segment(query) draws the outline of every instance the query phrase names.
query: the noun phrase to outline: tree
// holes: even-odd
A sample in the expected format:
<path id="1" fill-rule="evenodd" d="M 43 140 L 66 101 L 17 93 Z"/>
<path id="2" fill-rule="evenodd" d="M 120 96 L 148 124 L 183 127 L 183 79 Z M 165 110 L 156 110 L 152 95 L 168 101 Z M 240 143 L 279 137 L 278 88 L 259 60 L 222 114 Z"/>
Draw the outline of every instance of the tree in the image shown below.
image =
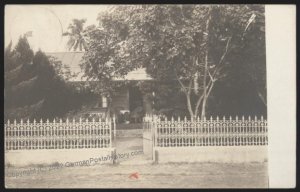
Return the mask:
<path id="1" fill-rule="evenodd" d="M 226 77 L 223 78 L 222 82 L 218 82 L 218 86 L 215 91 L 211 93 L 214 99 L 210 101 L 210 105 L 215 105 L 216 101 L 221 106 L 217 107 L 213 107 L 218 111 L 222 108 L 228 109 L 227 112 L 232 111 L 232 114 L 236 114 L 247 113 L 251 115 L 258 115 L 258 114 L 266 116 L 266 108 L 267 104 L 266 95 L 266 58 L 265 35 L 265 27 L 264 6 L 258 5 L 250 5 L 252 15 L 249 14 L 249 19 L 244 21 L 246 27 L 242 29 L 243 33 L 241 40 L 237 49 L 231 51 L 226 60 L 231 64 L 227 66 L 226 73 Z"/>
<path id="2" fill-rule="evenodd" d="M 64 70 L 58 61 L 53 62 L 54 60 L 50 59 L 41 51 L 39 51 L 34 54 L 29 45 L 25 36 L 22 36 L 15 48 L 11 50 L 12 45 L 11 42 L 5 51 L 5 60 L 4 64 L 5 72 L 5 85 L 4 89 L 5 97 L 5 111 L 4 109 L 5 119 L 20 118 L 50 118 L 61 117 L 69 111 L 80 107 L 85 102 L 85 98 L 90 98 L 88 93 L 83 93 L 76 91 L 75 87 L 66 83 L 64 75 L 68 72 Z"/>
<path id="3" fill-rule="evenodd" d="M 41 107 L 44 101 L 42 98 L 34 98 L 30 97 L 30 93 L 32 93 L 34 89 L 35 85 L 37 81 L 37 76 L 32 72 L 34 54 L 29 45 L 25 35 L 19 39 L 19 41 L 14 50 L 10 50 L 12 45 L 11 42 L 5 51 L 5 60 L 4 64 L 5 74 L 5 90 L 4 88 L 5 96 L 5 118 L 18 117 L 28 117 L 32 114 L 36 113 Z"/>
<path id="4" fill-rule="evenodd" d="M 255 6 L 252 8 L 256 10 L 254 15 L 256 15 L 252 22 L 256 24 L 251 26 L 251 28 L 247 30 L 247 32 L 244 37 L 247 42 L 247 46 L 244 46 L 242 50 L 241 49 L 241 54 L 244 59 L 245 65 L 245 69 L 250 77 L 256 89 L 256 92 L 263 104 L 267 107 L 267 99 L 266 76 L 266 57 L 265 34 L 265 26 L 264 7 L 260 6 Z"/>
<path id="5" fill-rule="evenodd" d="M 186 95 L 187 107 L 191 117 L 194 118 L 200 114 L 202 119 L 206 116 L 207 102 L 215 83 L 222 80 L 226 74 L 226 69 L 230 64 L 230 57 L 239 54 L 239 48 L 248 46 L 245 40 L 245 34 L 249 33 L 249 29 L 256 24 L 253 20 L 263 14 L 260 9 L 255 9 L 255 7 L 246 5 L 145 5 L 143 6 L 128 6 L 127 11 L 123 11 L 123 15 L 128 18 L 126 21 L 129 27 L 129 34 L 124 46 L 127 48 L 127 59 L 134 65 L 142 65 L 146 67 L 148 72 L 155 78 L 159 80 L 164 80 L 173 79 L 177 80 L 184 94 Z M 260 41 L 256 37 L 255 42 Z M 123 7 L 118 10 L 122 12 Z"/>
<path id="6" fill-rule="evenodd" d="M 67 32 L 63 33 L 63 36 L 68 36 L 69 38 L 67 45 L 70 51 L 71 50 L 73 49 L 75 51 L 79 49 L 81 52 L 84 48 L 85 51 L 87 47 L 86 36 L 86 32 L 95 27 L 94 25 L 88 26 L 88 27 L 84 29 L 84 25 L 86 21 L 86 19 L 73 19 L 71 24 L 70 24 L 68 28 L 69 32 Z"/>
<path id="7" fill-rule="evenodd" d="M 224 80 L 233 63 L 237 63 L 235 57 L 246 53 L 246 49 L 255 49 L 251 44 L 259 43 L 262 39 L 252 30 L 261 27 L 264 23 L 255 21 L 264 19 L 262 6 L 244 5 L 135 5 L 131 6 L 118 6 L 109 13 L 101 15 L 99 18 L 101 29 L 96 31 L 89 35 L 91 42 L 88 47 L 83 66 L 85 70 L 85 74 L 95 81 L 99 81 L 97 89 L 103 92 L 108 88 L 111 92 L 115 89 L 111 84 L 113 77 L 124 75 L 134 68 L 146 67 L 148 73 L 159 82 L 164 82 L 175 80 L 186 98 L 186 105 L 192 119 L 200 115 L 202 119 L 206 116 L 207 104 L 216 83 Z M 252 57 L 257 58 L 257 54 L 254 50 Z"/>
<path id="8" fill-rule="evenodd" d="M 81 66 L 84 72 L 88 82 L 90 86 L 96 94 L 104 96 L 108 98 L 108 108 L 107 114 L 110 115 L 111 109 L 111 104 L 113 95 L 116 94 L 116 89 L 129 83 L 128 81 L 119 82 L 117 83 L 113 82 L 113 78 L 121 78 L 125 76 L 128 72 L 132 71 L 135 67 L 130 62 L 126 62 L 125 51 L 122 47 L 122 45 L 125 41 L 127 28 L 123 22 L 121 17 L 118 18 L 108 13 L 100 14 L 98 18 L 99 24 L 99 28 L 91 28 L 87 33 L 87 50 L 84 55 L 82 61 Z"/>

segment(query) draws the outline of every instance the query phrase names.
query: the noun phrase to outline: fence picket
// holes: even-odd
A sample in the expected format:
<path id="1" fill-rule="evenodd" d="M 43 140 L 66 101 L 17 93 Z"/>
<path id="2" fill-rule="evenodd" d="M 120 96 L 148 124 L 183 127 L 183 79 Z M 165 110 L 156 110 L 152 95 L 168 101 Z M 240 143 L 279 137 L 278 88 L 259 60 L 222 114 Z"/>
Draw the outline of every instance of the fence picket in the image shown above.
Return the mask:
<path id="1" fill-rule="evenodd" d="M 86 148 L 103 148 L 112 147 L 112 121 L 108 119 L 102 122 L 101 120 L 97 121 L 93 119 L 91 122 L 87 120 L 84 123 L 81 118 L 77 123 L 74 118 L 71 123 L 68 118 L 63 122 L 61 118 L 58 122 L 54 119 L 51 123 L 48 118 L 46 121 L 41 120 L 38 122 L 34 119 L 32 124 L 28 119 L 25 124 L 22 118 L 19 123 L 15 119 L 13 124 L 8 120 L 5 126 L 5 150 L 24 150 L 47 149 L 63 149 Z"/>
<path id="2" fill-rule="evenodd" d="M 161 119 L 155 116 L 144 122 L 145 123 L 152 122 L 154 129 L 154 138 L 155 146 L 165 147 L 194 146 L 227 146 L 262 145 L 267 145 L 267 131 L 266 120 L 263 120 L 263 116 L 259 121 L 255 116 L 253 120 L 249 115 L 247 119 L 243 116 L 239 119 L 237 115 L 233 121 L 231 115 L 227 120 L 223 115 L 223 118 L 216 117 L 214 120 L 211 116 L 207 122 L 206 118 L 201 119 L 197 118 L 189 120 L 186 117 L 182 120 L 178 117 L 176 122 L 173 117 L 169 120 L 165 118 Z"/>

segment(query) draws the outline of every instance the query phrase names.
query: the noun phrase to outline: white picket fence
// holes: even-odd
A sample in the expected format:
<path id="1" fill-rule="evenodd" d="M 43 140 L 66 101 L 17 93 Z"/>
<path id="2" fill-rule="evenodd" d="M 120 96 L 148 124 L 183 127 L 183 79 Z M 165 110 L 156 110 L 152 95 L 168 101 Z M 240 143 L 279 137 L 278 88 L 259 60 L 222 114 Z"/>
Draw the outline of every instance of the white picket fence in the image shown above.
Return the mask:
<path id="1" fill-rule="evenodd" d="M 192 146 L 236 146 L 259 145 L 268 145 L 268 136 L 267 121 L 262 116 L 259 120 L 255 115 L 254 119 L 250 117 L 246 118 L 237 118 L 233 119 L 232 117 L 227 118 L 223 117 L 222 119 L 217 118 L 203 119 L 198 118 L 194 120 L 188 120 L 185 117 L 182 121 L 179 117 L 176 121 L 174 118 L 168 119 L 164 117 L 153 116 L 147 115 L 143 120 L 143 128 L 145 133 L 151 133 L 152 137 L 153 146 L 158 147 L 169 147 Z"/>
<path id="2" fill-rule="evenodd" d="M 62 120 L 58 121 L 53 120 L 51 123 L 49 120 L 45 121 L 41 120 L 39 123 L 35 121 L 31 122 L 29 120 L 25 122 L 21 119 L 20 122 L 15 121 L 13 122 L 8 121 L 5 125 L 5 148 L 7 151 L 14 150 L 25 150 L 48 149 L 69 149 L 92 148 L 107 148 L 112 147 L 112 131 L 115 135 L 115 118 L 107 119 L 92 119 L 90 122 L 87 118 L 84 122 L 81 118 L 76 122 L 74 118 L 71 122 L 67 119 L 64 123 Z"/>

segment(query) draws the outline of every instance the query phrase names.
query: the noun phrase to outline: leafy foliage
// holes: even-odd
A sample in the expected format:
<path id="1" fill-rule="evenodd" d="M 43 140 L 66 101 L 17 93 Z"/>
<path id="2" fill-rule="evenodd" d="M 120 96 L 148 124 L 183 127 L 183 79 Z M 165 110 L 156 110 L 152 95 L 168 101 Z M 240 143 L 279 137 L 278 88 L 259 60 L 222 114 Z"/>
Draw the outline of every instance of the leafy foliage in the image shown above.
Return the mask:
<path id="1" fill-rule="evenodd" d="M 29 97 L 29 95 L 34 89 L 34 85 L 37 81 L 37 76 L 31 72 L 30 68 L 33 66 L 33 52 L 30 48 L 26 38 L 22 36 L 19 41 L 14 50 L 11 50 L 12 43 L 11 42 L 5 51 L 5 60 L 4 64 L 5 74 L 5 110 L 5 116 L 9 117 L 13 115 L 18 115 L 23 112 L 20 107 L 25 105 L 30 108 L 35 112 L 42 106 L 43 100 Z M 11 108 L 17 109 L 14 111 L 10 111 Z M 22 96 L 20 95 L 24 95 L 22 99 L 17 99 Z"/>
<path id="2" fill-rule="evenodd" d="M 83 65 L 86 75 L 92 80 L 99 81 L 96 89 L 103 93 L 111 94 L 115 88 L 111 82 L 114 77 L 123 76 L 133 69 L 140 67 L 146 67 L 148 73 L 159 82 L 161 86 L 171 80 L 177 82 L 177 86 L 186 98 L 186 105 L 191 117 L 198 116 L 201 110 L 201 118 L 205 117 L 206 113 L 208 100 L 215 97 L 211 95 L 216 84 L 225 81 L 229 81 L 233 73 L 239 73 L 243 71 L 255 84 L 261 95 L 265 95 L 265 73 L 264 26 L 264 8 L 260 5 L 130 5 L 115 7 L 111 12 L 99 15 L 99 27 L 90 33 L 88 46 Z M 165 86 L 164 93 L 168 92 Z"/>
<path id="3" fill-rule="evenodd" d="M 59 76 L 63 81 L 68 81 L 72 78 L 75 78 L 79 73 L 79 72 L 77 73 L 73 72 L 70 70 L 70 66 L 67 65 L 62 63 L 61 61 L 56 58 L 52 56 L 48 56 L 49 61 L 53 67 L 55 71 L 55 74 Z"/>
<path id="4" fill-rule="evenodd" d="M 108 109 L 110 109 L 112 98 L 118 88 L 123 86 L 129 83 L 128 81 L 124 81 L 115 83 L 112 83 L 114 78 L 121 78 L 125 76 L 128 72 L 132 71 L 135 67 L 130 63 L 126 61 L 126 55 L 124 55 L 124 49 L 123 45 L 125 41 L 127 27 L 122 23 L 122 19 L 123 18 L 108 14 L 110 13 L 106 13 L 98 16 L 99 23 L 99 28 L 90 28 L 87 32 L 87 46 L 86 51 L 83 57 L 83 62 L 80 64 L 89 82 L 90 87 L 92 88 L 93 92 L 99 95 L 105 95 L 108 99 Z"/>
<path id="5" fill-rule="evenodd" d="M 11 44 L 5 49 L 5 60 L 4 64 L 5 72 L 5 87 L 4 91 L 5 93 L 5 119 L 34 118 L 52 118 L 63 115 L 69 111 L 80 107 L 84 101 L 82 98 L 87 96 L 91 93 L 80 93 L 71 85 L 66 84 L 63 78 L 57 72 L 62 70 L 60 65 L 53 64 L 43 52 L 39 51 L 34 54 L 29 45 L 25 36 L 20 38 L 18 43 L 15 48 L 11 51 Z"/>

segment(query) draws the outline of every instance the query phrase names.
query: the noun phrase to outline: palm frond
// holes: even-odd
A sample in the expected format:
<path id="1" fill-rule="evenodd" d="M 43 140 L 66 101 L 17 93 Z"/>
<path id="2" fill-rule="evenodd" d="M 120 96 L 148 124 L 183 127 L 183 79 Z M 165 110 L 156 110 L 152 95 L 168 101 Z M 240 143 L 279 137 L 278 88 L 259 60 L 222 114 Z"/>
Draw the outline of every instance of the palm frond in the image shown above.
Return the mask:
<path id="1" fill-rule="evenodd" d="M 75 38 L 71 37 L 70 38 L 68 42 L 67 41 L 67 46 L 70 51 L 74 46 L 74 45 L 76 42 Z"/>
<path id="2" fill-rule="evenodd" d="M 83 45 L 83 41 L 81 40 L 79 44 L 79 50 L 82 51 Z"/>
<path id="3" fill-rule="evenodd" d="M 63 33 L 63 36 L 69 36 L 69 40 L 67 43 L 68 48 L 69 50 L 73 49 L 75 52 L 78 48 L 81 52 L 82 50 L 82 49 L 86 47 L 83 36 L 84 34 L 84 33 L 88 30 L 84 29 L 83 30 L 86 19 L 73 19 L 71 24 L 70 24 L 68 28 L 69 32 L 67 32 Z M 96 26 L 92 26 L 92 28 L 94 27 Z"/>
<path id="4" fill-rule="evenodd" d="M 68 36 L 72 35 L 72 34 L 68 32 L 65 32 L 61 35 L 64 36 Z"/>
<path id="5" fill-rule="evenodd" d="M 74 51 L 76 51 L 79 45 L 79 40 L 76 40 L 76 42 L 73 48 Z"/>

